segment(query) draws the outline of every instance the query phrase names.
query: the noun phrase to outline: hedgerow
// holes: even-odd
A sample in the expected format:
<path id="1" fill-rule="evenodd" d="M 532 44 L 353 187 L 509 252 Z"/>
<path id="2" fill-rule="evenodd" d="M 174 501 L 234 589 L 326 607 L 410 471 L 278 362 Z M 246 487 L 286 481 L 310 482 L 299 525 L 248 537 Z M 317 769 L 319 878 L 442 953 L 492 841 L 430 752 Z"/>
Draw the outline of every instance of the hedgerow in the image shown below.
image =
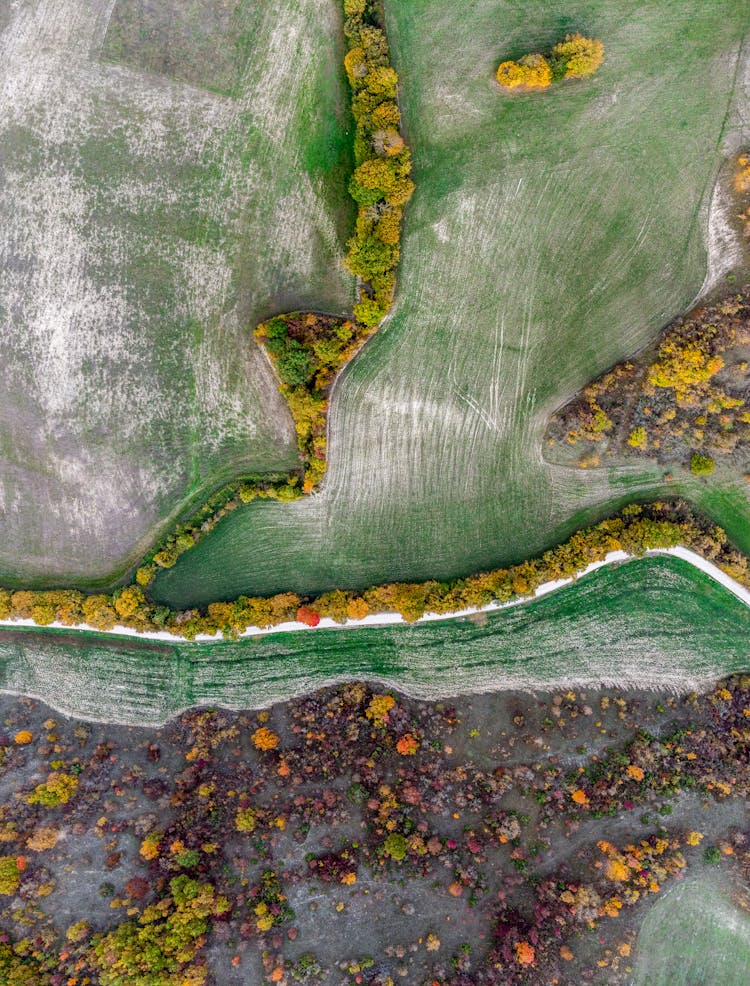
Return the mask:
<path id="1" fill-rule="evenodd" d="M 388 312 L 394 298 L 404 206 L 413 193 L 410 152 L 399 129 L 400 113 L 397 101 L 398 76 L 391 64 L 380 4 L 370 0 L 361 3 L 344 0 L 346 51 L 344 65 L 352 93 L 352 112 L 356 126 L 354 140 L 355 169 L 349 183 L 349 192 L 359 207 L 354 232 L 347 245 L 346 266 L 358 278 L 358 299 L 351 318 L 307 312 L 284 313 L 257 325 L 253 335 L 272 361 L 295 425 L 301 461 L 301 475 L 247 476 L 222 488 L 209 499 L 190 520 L 174 528 L 142 564 L 137 574 L 138 585 L 148 587 L 159 569 L 173 566 L 181 554 L 199 542 L 226 514 L 258 497 L 287 501 L 312 492 L 321 483 L 326 471 L 326 423 L 329 390 L 339 370 L 356 354 Z M 100 622 L 109 620 L 102 603 L 93 617 Z M 47 622 L 54 620 L 49 610 Z"/>
<path id="2" fill-rule="evenodd" d="M 74 590 L 33 591 L 0 589 L 0 619 L 32 618 L 36 612 L 51 613 L 57 622 L 67 625 L 85 624 L 104 631 L 116 624 L 142 631 L 166 630 L 190 640 L 199 634 L 221 634 L 232 639 L 252 627 L 267 628 L 294 621 L 316 626 L 322 616 L 339 623 L 378 613 L 397 613 L 410 623 L 427 613 L 448 614 L 497 602 L 502 603 L 531 595 L 545 582 L 572 577 L 592 562 L 602 561 L 611 552 L 621 550 L 637 557 L 649 549 L 663 549 L 682 544 L 709 559 L 738 581 L 750 588 L 750 565 L 747 558 L 728 543 L 725 531 L 695 514 L 686 503 L 680 500 L 625 507 L 620 513 L 577 533 L 537 558 L 512 566 L 442 582 L 388 583 L 357 592 L 338 589 L 310 599 L 288 591 L 269 597 L 240 597 L 235 600 L 213 602 L 204 610 L 177 611 L 155 605 L 137 585 L 126 586 L 111 594 L 86 596 Z"/>

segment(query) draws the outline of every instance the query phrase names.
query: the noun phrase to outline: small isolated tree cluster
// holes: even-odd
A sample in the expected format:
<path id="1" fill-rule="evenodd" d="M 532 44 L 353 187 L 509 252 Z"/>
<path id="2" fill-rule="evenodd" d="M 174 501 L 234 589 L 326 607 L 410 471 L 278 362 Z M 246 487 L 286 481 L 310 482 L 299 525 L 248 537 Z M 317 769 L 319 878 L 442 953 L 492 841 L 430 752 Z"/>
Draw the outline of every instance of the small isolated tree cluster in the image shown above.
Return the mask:
<path id="1" fill-rule="evenodd" d="M 604 46 L 600 40 L 586 37 L 579 33 L 567 34 L 565 40 L 555 45 L 551 53 L 546 56 L 539 53 L 531 53 L 523 56 L 517 61 L 509 60 L 502 62 L 497 71 L 497 82 L 506 89 L 542 89 L 561 79 L 584 78 L 592 75 L 599 69 L 604 57 Z"/>
<path id="2" fill-rule="evenodd" d="M 280 390 L 286 399 L 295 423 L 298 444 L 305 470 L 301 493 L 310 493 L 324 476 L 326 465 L 326 415 L 328 407 L 328 391 L 339 369 L 357 352 L 368 332 L 350 319 L 300 312 L 278 316 L 255 327 L 255 337 L 265 348 L 276 368 L 280 381 Z"/>

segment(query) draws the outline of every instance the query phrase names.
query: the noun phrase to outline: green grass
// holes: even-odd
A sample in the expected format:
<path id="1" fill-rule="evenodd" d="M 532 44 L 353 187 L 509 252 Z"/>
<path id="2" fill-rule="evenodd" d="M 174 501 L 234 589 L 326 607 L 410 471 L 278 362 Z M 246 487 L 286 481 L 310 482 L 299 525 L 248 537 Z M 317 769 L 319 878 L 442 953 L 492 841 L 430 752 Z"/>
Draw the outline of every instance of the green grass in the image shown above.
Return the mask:
<path id="1" fill-rule="evenodd" d="M 646 915 L 637 940 L 633 986 L 745 986 L 750 980 L 750 916 L 735 906 L 710 877 L 705 876 L 700 881 L 694 880 L 676 887 L 655 903 Z"/>
<path id="2" fill-rule="evenodd" d="M 690 690 L 709 678 L 747 668 L 750 610 L 726 590 L 685 562 L 665 557 L 653 557 L 598 571 L 574 584 L 529 604 L 489 614 L 484 627 L 467 620 L 449 620 L 419 625 L 280 633 L 236 642 L 160 644 L 83 632 L 0 630 L 0 688 L 34 695 L 75 715 L 111 721 L 152 723 L 162 721 L 189 705 L 218 704 L 239 708 L 267 705 L 339 680 L 376 678 L 425 698 L 501 688 L 553 688 L 559 683 L 610 684 Z"/>
<path id="3" fill-rule="evenodd" d="M 385 1 L 394 61 L 401 75 L 405 125 L 413 148 L 417 191 L 408 208 L 397 302 L 393 315 L 344 374 L 334 392 L 329 425 L 329 470 L 322 493 L 294 505 L 254 504 L 236 513 L 156 581 L 155 596 L 178 607 L 287 589 L 313 593 L 335 586 L 357 587 L 401 579 L 443 578 L 521 560 L 567 536 L 579 521 L 601 518 L 628 497 L 642 497 L 664 489 L 659 470 L 577 471 L 549 465 L 540 454 L 547 414 L 593 377 L 653 339 L 663 325 L 691 304 L 704 279 L 706 210 L 723 157 L 722 142 L 735 123 L 732 108 L 736 61 L 747 20 L 743 0 L 710 5 L 697 0 L 642 0 L 625 6 L 617 0 L 560 0 L 520 4 L 506 0 L 459 4 L 451 0 Z M 535 94 L 502 94 L 492 80 L 499 60 L 529 49 L 546 49 L 573 26 L 602 38 L 608 53 L 598 76 Z M 737 488 L 730 497 L 704 492 L 698 500 L 745 545 L 750 539 L 746 490 Z"/>
<path id="4" fill-rule="evenodd" d="M 354 303 L 354 282 L 341 265 L 350 216 L 344 165 L 350 98 L 340 66 L 343 50 L 340 0 L 290 0 L 281 5 L 253 1 L 207 4 L 203 0 L 117 1 L 108 24 L 107 5 L 78 0 L 21 0 L 13 12 L 0 15 L 4 55 L 0 78 L 7 103 L 0 102 L 0 142 L 3 148 L 4 191 L 0 201 L 0 250 L 3 255 L 0 320 L 7 351 L 0 373 L 3 407 L 0 416 L 0 489 L 4 534 L 0 550 L 0 580 L 4 584 L 107 584 L 143 555 L 179 510 L 242 472 L 288 470 L 299 464 L 293 425 L 270 368 L 251 336 L 255 323 L 280 309 L 314 307 L 346 312 Z"/>

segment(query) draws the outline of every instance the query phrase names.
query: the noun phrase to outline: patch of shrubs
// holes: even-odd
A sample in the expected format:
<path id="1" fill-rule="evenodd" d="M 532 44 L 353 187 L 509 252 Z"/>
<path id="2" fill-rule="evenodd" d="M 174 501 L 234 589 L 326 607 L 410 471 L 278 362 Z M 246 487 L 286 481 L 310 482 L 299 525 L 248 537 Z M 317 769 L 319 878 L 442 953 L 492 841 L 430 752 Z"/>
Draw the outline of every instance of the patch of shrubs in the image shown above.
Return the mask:
<path id="1" fill-rule="evenodd" d="M 740 472 L 744 468 L 750 448 L 750 375 L 748 371 L 747 348 L 750 343 L 750 298 L 740 295 L 725 298 L 714 306 L 698 309 L 666 328 L 655 349 L 636 359 L 619 364 L 585 387 L 571 402 L 557 412 L 550 421 L 547 439 L 553 444 L 560 440 L 568 444 L 589 443 L 590 448 L 609 456 L 616 454 L 647 456 L 665 465 L 680 462 L 698 477 L 712 474 L 717 459 L 731 460 Z M 577 464 L 584 466 L 588 455 Z"/>
<path id="2" fill-rule="evenodd" d="M 326 418 L 329 389 L 341 367 L 356 353 L 371 332 L 351 319 L 308 313 L 292 313 L 279 316 L 257 326 L 255 336 L 268 352 L 280 379 L 280 389 L 287 401 L 294 420 L 299 448 L 305 469 L 301 494 L 310 493 L 322 479 L 326 469 Z"/>
<path id="3" fill-rule="evenodd" d="M 593 75 L 599 69 L 604 57 L 604 46 L 600 40 L 586 37 L 579 33 L 567 34 L 564 41 L 555 45 L 550 54 L 531 53 L 523 56 L 517 61 L 509 60 L 502 62 L 497 71 L 497 82 L 506 89 L 542 89 L 564 79 L 585 78 Z"/>

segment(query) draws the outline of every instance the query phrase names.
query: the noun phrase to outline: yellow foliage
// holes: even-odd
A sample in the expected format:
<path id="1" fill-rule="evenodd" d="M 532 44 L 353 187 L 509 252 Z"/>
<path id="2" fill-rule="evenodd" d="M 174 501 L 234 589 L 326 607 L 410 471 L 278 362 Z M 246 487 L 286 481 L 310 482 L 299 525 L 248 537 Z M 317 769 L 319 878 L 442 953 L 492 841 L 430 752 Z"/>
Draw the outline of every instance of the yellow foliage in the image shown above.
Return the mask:
<path id="1" fill-rule="evenodd" d="M 266 913 L 257 918 L 256 924 L 257 928 L 261 933 L 269 930 L 273 927 L 274 921 L 273 915 Z"/>
<path id="2" fill-rule="evenodd" d="M 344 60 L 344 65 L 351 87 L 355 89 L 358 83 L 367 73 L 366 55 L 363 48 L 357 46 L 350 49 Z"/>
<path id="3" fill-rule="evenodd" d="M 38 784 L 32 793 L 28 795 L 26 799 L 29 804 L 40 804 L 46 807 L 54 807 L 68 802 L 76 792 L 78 787 L 78 778 L 60 771 L 54 771 L 47 776 L 47 781 Z"/>
<path id="4" fill-rule="evenodd" d="M 375 228 L 375 235 L 383 242 L 390 245 L 397 245 L 399 242 L 403 210 L 394 206 L 384 213 L 379 220 Z"/>
<path id="5" fill-rule="evenodd" d="M 348 601 L 347 608 L 347 619 L 357 620 L 362 619 L 367 616 L 370 610 L 368 603 L 362 597 L 356 597 Z"/>
<path id="6" fill-rule="evenodd" d="M 630 876 L 630 872 L 626 864 L 619 859 L 611 859 L 607 867 L 606 873 L 607 879 L 617 882 L 623 882 L 628 880 Z"/>
<path id="7" fill-rule="evenodd" d="M 388 712 L 395 706 L 395 700 L 391 695 L 385 694 L 373 696 L 364 714 L 377 725 L 385 725 Z"/>
<path id="8" fill-rule="evenodd" d="M 627 441 L 630 446 L 636 448 L 644 448 L 647 443 L 647 434 L 644 427 L 638 427 L 633 429 L 628 437 Z"/>
<path id="9" fill-rule="evenodd" d="M 252 734 L 252 741 L 257 750 L 267 751 L 275 749 L 279 743 L 279 736 L 271 730 L 265 727 L 261 727 Z"/>
<path id="10" fill-rule="evenodd" d="M 699 342 L 682 346 L 668 339 L 660 349 L 658 361 L 648 369 L 648 383 L 656 387 L 674 389 L 678 402 L 686 399 L 692 390 L 708 382 L 725 365 L 721 355 L 711 356 L 706 345 Z"/>
<path id="11" fill-rule="evenodd" d="M 126 618 L 132 616 L 145 601 L 143 593 L 140 587 L 136 585 L 132 585 L 123 589 L 114 602 L 115 609 L 119 617 Z"/>
<path id="12" fill-rule="evenodd" d="M 17 858 L 13 856 L 2 856 L 0 859 L 0 895 L 10 896 L 14 894 L 20 885 L 20 870 L 18 864 Z"/>
<path id="13" fill-rule="evenodd" d="M 566 35 L 565 41 L 554 46 L 553 54 L 559 58 L 564 60 L 566 65 L 564 78 L 581 78 L 588 77 L 594 74 L 600 66 L 604 57 L 604 46 L 600 40 L 586 37 L 579 33 Z"/>
<path id="14" fill-rule="evenodd" d="M 32 851 L 39 852 L 54 848 L 59 838 L 59 833 L 57 829 L 50 827 L 39 827 L 33 831 L 26 841 L 26 847 Z"/>
<path id="15" fill-rule="evenodd" d="M 741 194 L 750 193 L 750 156 L 744 154 L 739 156 L 737 163 L 737 169 L 735 174 L 734 185 L 736 191 Z"/>
<path id="16" fill-rule="evenodd" d="M 111 629 L 117 622 L 117 614 L 110 602 L 109 596 L 101 595 L 94 595 L 85 598 L 82 607 L 83 618 L 85 622 L 96 629 L 105 630 Z"/>
<path id="17" fill-rule="evenodd" d="M 255 828 L 257 814 L 255 810 L 251 808 L 239 808 L 236 813 L 235 824 L 237 830 L 243 832 L 253 832 Z"/>
<path id="18" fill-rule="evenodd" d="M 150 861 L 158 857 L 162 837 L 160 832 L 150 832 L 144 839 L 141 845 L 139 852 L 142 858 Z"/>
<path id="19" fill-rule="evenodd" d="M 503 62 L 498 68 L 496 77 L 499 84 L 506 88 L 546 88 L 552 83 L 552 72 L 548 61 L 541 54 L 533 53 L 524 56 L 516 62 L 511 60 Z"/>

